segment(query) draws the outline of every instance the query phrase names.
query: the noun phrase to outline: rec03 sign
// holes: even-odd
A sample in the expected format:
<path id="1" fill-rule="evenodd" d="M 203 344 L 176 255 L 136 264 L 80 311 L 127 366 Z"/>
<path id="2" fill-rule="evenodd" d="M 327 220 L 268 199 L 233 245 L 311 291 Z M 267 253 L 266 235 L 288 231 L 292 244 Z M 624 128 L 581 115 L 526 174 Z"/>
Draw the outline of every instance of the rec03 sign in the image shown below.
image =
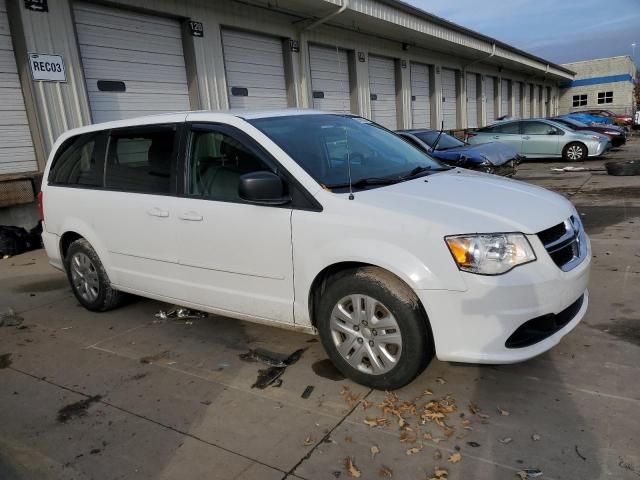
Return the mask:
<path id="1" fill-rule="evenodd" d="M 59 55 L 52 55 L 29 53 L 29 61 L 32 77 L 34 81 L 53 81 L 66 82 L 66 72 L 63 57 Z"/>

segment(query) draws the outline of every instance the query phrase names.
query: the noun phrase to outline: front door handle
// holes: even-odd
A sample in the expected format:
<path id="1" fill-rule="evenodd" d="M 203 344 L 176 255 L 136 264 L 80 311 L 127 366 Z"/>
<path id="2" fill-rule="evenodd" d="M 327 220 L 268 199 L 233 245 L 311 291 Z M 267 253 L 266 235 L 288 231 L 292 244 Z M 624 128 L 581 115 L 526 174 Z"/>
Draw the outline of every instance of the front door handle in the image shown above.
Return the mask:
<path id="1" fill-rule="evenodd" d="M 197 212 L 191 211 L 179 215 L 180 220 L 191 221 L 202 221 L 203 219 L 202 215 L 199 215 Z"/>
<path id="2" fill-rule="evenodd" d="M 169 217 L 169 212 L 165 210 L 163 210 L 157 207 L 155 207 L 147 211 L 147 214 L 151 216 L 159 217 L 164 218 Z"/>
<path id="3" fill-rule="evenodd" d="M 530 139 L 530 136 L 526 135 L 528 136 L 523 136 L 522 138 L 526 140 Z"/>

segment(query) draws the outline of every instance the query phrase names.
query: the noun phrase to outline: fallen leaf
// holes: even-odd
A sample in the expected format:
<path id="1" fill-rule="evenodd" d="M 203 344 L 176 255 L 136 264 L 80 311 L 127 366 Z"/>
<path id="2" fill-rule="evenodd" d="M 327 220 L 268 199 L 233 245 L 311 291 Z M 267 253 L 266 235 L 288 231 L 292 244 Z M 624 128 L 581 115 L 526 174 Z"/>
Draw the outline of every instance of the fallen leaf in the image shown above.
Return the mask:
<path id="1" fill-rule="evenodd" d="M 510 414 L 510 412 L 500 408 L 501 407 L 497 407 L 497 410 L 500 415 L 505 416 L 509 416 Z"/>
<path id="2" fill-rule="evenodd" d="M 372 459 L 379 453 L 380 453 L 380 450 L 378 446 L 374 445 L 375 446 L 371 446 L 370 451 L 371 451 Z"/>
<path id="3" fill-rule="evenodd" d="M 441 377 L 437 377 L 436 380 L 437 383 L 441 384 L 445 384 L 447 383 L 446 380 Z"/>
<path id="4" fill-rule="evenodd" d="M 511 437 L 505 437 L 501 439 L 500 438 L 500 443 L 507 444 L 513 441 Z"/>
<path id="5" fill-rule="evenodd" d="M 425 389 L 427 390 L 424 390 L 422 395 L 424 396 L 425 395 L 433 395 L 433 392 L 429 389 Z"/>
<path id="6" fill-rule="evenodd" d="M 486 419 L 490 418 L 490 416 L 486 414 L 480 413 L 477 414 L 477 415 L 479 418 Z"/>
<path id="7" fill-rule="evenodd" d="M 453 428 L 447 427 L 444 431 L 445 436 L 448 438 L 452 436 L 455 432 L 455 429 Z"/>
<path id="8" fill-rule="evenodd" d="M 362 421 L 366 424 L 371 427 L 375 427 L 384 426 L 388 424 L 389 420 L 383 417 L 374 418 L 364 417 L 366 418 Z"/>
<path id="9" fill-rule="evenodd" d="M 533 434 L 531 437 L 533 441 L 539 441 L 541 438 L 541 436 L 537 434 Z"/>
<path id="10" fill-rule="evenodd" d="M 448 475 L 448 471 L 444 469 L 440 468 L 436 468 L 434 472 L 435 479 L 438 480 L 442 479 L 446 479 Z"/>
<path id="11" fill-rule="evenodd" d="M 460 462 L 462 458 L 461 454 L 458 452 L 456 452 L 452 454 L 448 459 L 449 462 L 454 464 Z"/>
<path id="12" fill-rule="evenodd" d="M 543 471 L 533 468 L 535 469 L 526 469 L 516 472 L 516 476 L 517 474 L 522 480 L 526 480 L 531 478 L 535 478 L 539 477 L 543 475 Z"/>
<path id="13" fill-rule="evenodd" d="M 305 446 L 309 446 L 314 444 L 315 442 L 315 441 L 312 436 L 307 436 L 304 441 L 303 444 Z"/>
<path id="14" fill-rule="evenodd" d="M 383 465 L 380 470 L 379 472 L 379 476 L 382 477 L 388 478 L 392 478 L 393 473 L 392 470 L 388 467 Z"/>
<path id="15" fill-rule="evenodd" d="M 468 406 L 470 413 L 474 414 L 474 415 L 480 412 L 480 408 L 475 404 L 471 402 Z"/>
<path id="16" fill-rule="evenodd" d="M 399 436 L 399 441 L 402 443 L 415 443 L 417 440 L 417 435 L 406 432 L 404 432 Z"/>
<path id="17" fill-rule="evenodd" d="M 363 400 L 362 403 L 363 409 L 365 409 L 365 410 L 373 406 L 373 403 L 367 400 Z"/>
<path id="18" fill-rule="evenodd" d="M 472 422 L 470 420 L 466 419 L 462 421 L 462 425 L 464 429 L 469 430 L 473 430 L 473 427 L 471 427 Z"/>
<path id="19" fill-rule="evenodd" d="M 360 478 L 361 474 L 360 470 L 354 465 L 353 460 L 351 457 L 347 457 L 344 461 L 345 468 L 349 477 L 356 478 Z"/>
<path id="20" fill-rule="evenodd" d="M 422 450 L 423 447 L 421 446 L 419 447 L 415 447 L 411 448 L 406 451 L 406 455 L 412 455 L 418 453 Z"/>

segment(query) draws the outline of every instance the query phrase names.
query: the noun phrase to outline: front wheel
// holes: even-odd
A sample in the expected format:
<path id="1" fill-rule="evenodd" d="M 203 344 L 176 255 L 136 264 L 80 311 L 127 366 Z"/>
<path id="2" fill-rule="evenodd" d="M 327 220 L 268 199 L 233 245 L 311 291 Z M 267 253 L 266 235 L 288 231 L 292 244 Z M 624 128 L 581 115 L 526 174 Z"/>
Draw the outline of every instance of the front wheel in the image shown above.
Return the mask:
<path id="1" fill-rule="evenodd" d="M 317 312 L 319 334 L 324 347 L 336 367 L 347 377 L 361 384 L 378 389 L 395 389 L 406 385 L 422 372 L 434 354 L 424 314 L 415 293 L 399 279 L 387 271 L 374 267 L 364 267 L 345 272 L 333 278 L 320 299 Z"/>
<path id="2" fill-rule="evenodd" d="M 588 152 L 586 145 L 578 142 L 573 142 L 566 145 L 563 151 L 563 156 L 564 160 L 576 162 L 577 161 L 583 161 L 587 158 Z"/>

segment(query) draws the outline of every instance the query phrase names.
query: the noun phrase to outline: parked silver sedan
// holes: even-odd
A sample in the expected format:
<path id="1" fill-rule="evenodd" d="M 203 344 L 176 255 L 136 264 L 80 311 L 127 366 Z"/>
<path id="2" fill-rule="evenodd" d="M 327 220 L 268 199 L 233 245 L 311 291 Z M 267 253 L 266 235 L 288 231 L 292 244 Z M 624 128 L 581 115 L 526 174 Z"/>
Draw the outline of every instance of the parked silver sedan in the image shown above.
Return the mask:
<path id="1" fill-rule="evenodd" d="M 514 120 L 497 123 L 483 128 L 469 131 L 467 142 L 471 144 L 480 144 L 490 142 L 503 142 L 515 148 L 518 153 L 526 158 L 542 158 L 561 157 L 568 161 L 582 161 L 588 158 L 601 156 L 612 147 L 608 137 L 595 132 L 587 131 L 577 131 L 565 125 L 545 119 L 529 119 L 527 120 Z"/>

